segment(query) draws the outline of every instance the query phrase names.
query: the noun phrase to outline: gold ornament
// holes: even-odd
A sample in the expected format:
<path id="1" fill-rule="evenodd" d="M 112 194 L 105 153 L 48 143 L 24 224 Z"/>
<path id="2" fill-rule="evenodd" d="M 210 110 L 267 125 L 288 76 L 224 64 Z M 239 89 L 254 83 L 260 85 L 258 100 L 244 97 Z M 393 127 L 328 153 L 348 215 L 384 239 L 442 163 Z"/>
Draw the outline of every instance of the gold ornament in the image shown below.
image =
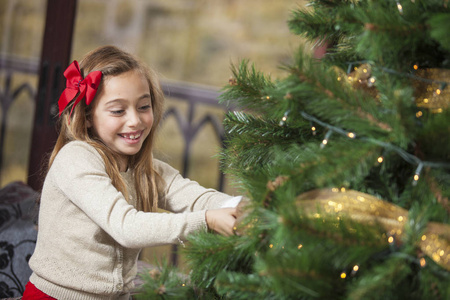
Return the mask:
<path id="1" fill-rule="evenodd" d="M 307 192 L 297 197 L 296 200 L 297 205 L 304 215 L 311 218 L 331 219 L 332 220 L 346 218 L 361 224 L 374 225 L 382 226 L 391 240 L 388 240 L 389 244 L 394 242 L 394 236 L 401 241 L 406 223 L 408 218 L 408 211 L 396 205 L 367 194 L 352 190 L 347 190 L 343 192 L 338 189 L 322 189 Z M 430 222 L 428 223 L 424 234 L 418 242 L 419 247 L 423 253 L 428 256 L 438 264 L 450 271 L 450 225 L 441 223 Z"/>
<path id="2" fill-rule="evenodd" d="M 375 87 L 376 78 L 372 76 L 372 72 L 370 64 L 363 64 L 358 67 L 354 67 L 352 72 L 347 74 L 341 69 L 336 67 L 335 71 L 338 76 L 336 80 L 348 83 L 353 89 L 363 90 L 369 94 L 376 99 L 378 93 Z"/>
<path id="3" fill-rule="evenodd" d="M 413 85 L 415 90 L 416 106 L 428 109 L 433 113 L 439 113 L 448 108 L 450 104 L 450 80 L 450 69 L 443 69 L 431 68 L 429 69 L 418 69 L 415 74 L 417 76 L 425 79 L 425 81 L 414 79 Z"/>

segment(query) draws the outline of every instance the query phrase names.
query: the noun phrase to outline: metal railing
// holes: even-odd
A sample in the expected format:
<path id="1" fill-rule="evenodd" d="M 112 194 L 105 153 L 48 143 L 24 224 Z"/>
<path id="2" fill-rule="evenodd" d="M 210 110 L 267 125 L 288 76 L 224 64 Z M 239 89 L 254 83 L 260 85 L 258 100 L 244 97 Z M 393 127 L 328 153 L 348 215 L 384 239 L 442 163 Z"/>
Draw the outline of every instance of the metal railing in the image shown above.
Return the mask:
<path id="1" fill-rule="evenodd" d="M 36 89 L 30 82 L 21 82 L 17 87 L 13 88 L 12 85 L 13 79 L 17 73 L 37 75 L 39 65 L 37 61 L 9 56 L 0 56 L 0 71 L 3 76 L 4 81 L 0 83 L 0 104 L 1 110 L 0 139 L 0 170 L 3 169 L 5 142 L 5 138 L 8 126 L 8 122 L 7 122 L 11 106 L 22 93 L 26 93 L 31 102 L 34 101 L 36 94 Z"/>

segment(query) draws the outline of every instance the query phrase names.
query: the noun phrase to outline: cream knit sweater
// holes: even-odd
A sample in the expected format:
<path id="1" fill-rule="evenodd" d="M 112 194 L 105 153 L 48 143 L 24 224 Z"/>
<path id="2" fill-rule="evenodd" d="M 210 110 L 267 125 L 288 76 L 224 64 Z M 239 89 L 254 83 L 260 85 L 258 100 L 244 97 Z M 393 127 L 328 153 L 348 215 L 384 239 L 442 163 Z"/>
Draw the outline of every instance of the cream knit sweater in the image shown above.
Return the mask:
<path id="1" fill-rule="evenodd" d="M 41 197 L 38 238 L 35 251 L 29 263 L 33 271 L 30 280 L 37 288 L 56 299 L 128 299 L 137 270 L 136 261 L 141 248 L 178 242 L 189 234 L 206 228 L 205 215 L 206 209 L 217 208 L 231 196 L 201 187 L 198 183 L 181 177 L 178 171 L 161 161 L 154 160 L 154 166 L 165 182 L 166 197 L 158 201 L 159 207 L 175 213 L 145 213 L 136 209 L 133 204 L 126 201 L 122 194 L 113 187 L 105 169 L 104 162 L 96 149 L 84 142 L 74 141 L 64 146 L 58 154 L 46 177 Z M 128 172 L 122 174 L 129 188 L 132 201 L 135 197 L 131 176 Z"/>

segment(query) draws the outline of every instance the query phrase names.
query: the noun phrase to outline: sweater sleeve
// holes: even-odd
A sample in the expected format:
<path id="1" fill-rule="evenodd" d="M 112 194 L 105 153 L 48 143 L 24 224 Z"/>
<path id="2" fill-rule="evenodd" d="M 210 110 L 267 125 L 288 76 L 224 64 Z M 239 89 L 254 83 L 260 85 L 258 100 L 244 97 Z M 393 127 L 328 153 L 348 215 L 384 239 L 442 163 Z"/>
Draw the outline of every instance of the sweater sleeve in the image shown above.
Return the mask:
<path id="1" fill-rule="evenodd" d="M 73 142 L 61 149 L 54 162 L 48 174 L 62 193 L 90 219 L 110 235 L 118 243 L 127 248 L 139 248 L 173 243 L 195 231 L 206 228 L 205 217 L 205 212 L 201 211 L 175 214 L 159 213 L 145 213 L 137 210 L 125 200 L 124 196 L 113 186 L 110 179 L 105 170 L 103 159 L 94 148 L 83 142 Z"/>
<path id="2" fill-rule="evenodd" d="M 213 189 L 203 187 L 195 181 L 182 177 L 178 170 L 175 169 L 166 163 L 155 159 L 154 162 L 154 166 L 156 170 L 162 177 L 165 182 L 165 189 L 163 197 L 159 201 L 159 206 L 164 209 L 175 213 L 186 212 L 192 212 L 222 207 L 226 201 L 233 197 Z"/>

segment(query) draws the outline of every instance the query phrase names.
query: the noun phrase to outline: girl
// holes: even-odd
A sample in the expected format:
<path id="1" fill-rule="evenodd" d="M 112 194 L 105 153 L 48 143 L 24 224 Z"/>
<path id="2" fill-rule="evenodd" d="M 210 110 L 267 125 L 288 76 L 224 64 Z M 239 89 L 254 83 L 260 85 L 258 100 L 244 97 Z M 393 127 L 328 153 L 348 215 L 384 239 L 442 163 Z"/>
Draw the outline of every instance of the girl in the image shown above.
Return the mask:
<path id="1" fill-rule="evenodd" d="M 35 251 L 29 263 L 33 271 L 22 299 L 129 299 L 137 269 L 136 261 L 141 248 L 177 242 L 193 232 L 207 228 L 225 235 L 232 235 L 236 217 L 236 208 L 219 208 L 231 197 L 211 189 L 205 189 L 195 182 L 182 178 L 177 170 L 151 156 L 155 132 L 163 112 L 163 95 L 156 77 L 146 66 L 133 56 L 113 46 L 105 46 L 88 53 L 79 66 L 75 60 L 64 73 L 67 80 L 67 87 L 59 99 L 60 119 L 60 133 L 49 161 L 49 166 L 41 196 L 38 237 Z M 158 207 L 175 213 L 155 213 Z"/>

